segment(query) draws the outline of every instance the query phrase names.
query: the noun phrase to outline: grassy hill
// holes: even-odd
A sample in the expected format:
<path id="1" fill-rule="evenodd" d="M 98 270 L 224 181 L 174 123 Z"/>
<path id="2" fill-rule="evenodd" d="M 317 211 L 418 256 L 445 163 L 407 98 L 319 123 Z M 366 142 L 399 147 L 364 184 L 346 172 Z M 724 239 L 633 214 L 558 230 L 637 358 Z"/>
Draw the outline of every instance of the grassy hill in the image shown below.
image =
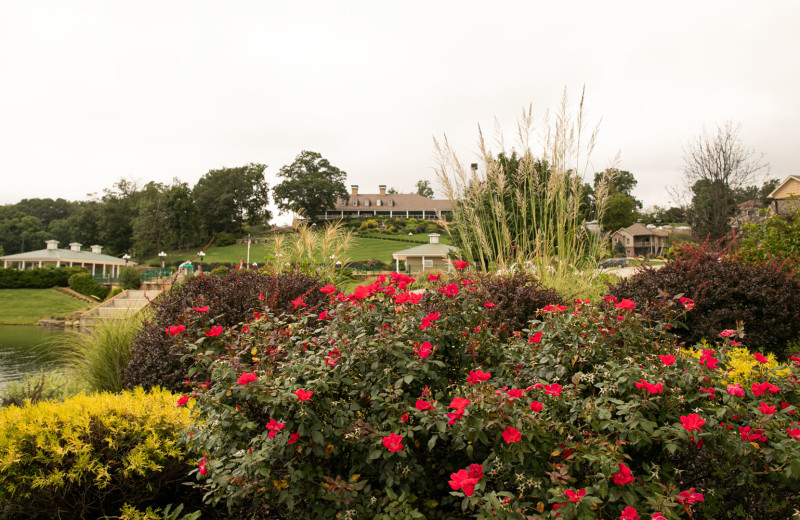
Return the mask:
<path id="1" fill-rule="evenodd" d="M 421 244 L 411 242 L 373 238 L 356 237 L 349 253 L 350 261 L 356 262 L 369 260 L 373 258 L 387 263 L 392 263 L 392 253 Z M 247 244 L 243 243 L 220 247 L 209 247 L 205 252 L 204 262 L 220 262 L 235 263 L 247 258 Z M 250 251 L 250 263 L 263 263 L 268 255 L 272 254 L 272 243 L 265 244 L 252 244 Z M 191 260 L 195 263 L 198 259 L 194 257 L 200 249 L 187 251 L 168 251 L 166 260 L 170 262 Z M 403 236 L 391 235 L 397 238 L 407 238 L 420 242 L 428 242 L 428 234 L 416 234 L 412 236 L 405 235 Z M 157 257 L 146 258 L 144 263 L 160 263 Z M 450 244 L 448 237 L 442 236 L 440 242 Z"/>
<path id="2" fill-rule="evenodd" d="M 55 316 L 65 316 L 73 312 L 89 308 L 96 304 L 89 303 L 52 289 L 0 289 L 0 324 L 7 325 L 15 325 L 36 324 L 39 319 Z"/>

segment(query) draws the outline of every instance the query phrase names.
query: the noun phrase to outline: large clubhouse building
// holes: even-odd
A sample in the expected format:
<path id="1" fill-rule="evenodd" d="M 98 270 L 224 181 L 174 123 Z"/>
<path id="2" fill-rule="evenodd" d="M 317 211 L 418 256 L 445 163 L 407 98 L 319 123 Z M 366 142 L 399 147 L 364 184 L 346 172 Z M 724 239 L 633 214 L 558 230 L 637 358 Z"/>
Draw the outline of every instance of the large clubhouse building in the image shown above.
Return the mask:
<path id="1" fill-rule="evenodd" d="M 379 185 L 379 194 L 358 194 L 358 185 L 352 185 L 350 197 L 337 200 L 334 209 L 325 211 L 324 215 L 319 215 L 318 218 L 331 219 L 379 217 L 411 218 L 427 220 L 435 220 L 444 219 L 452 212 L 450 200 L 430 199 L 417 194 L 390 194 L 386 192 L 386 185 Z"/>

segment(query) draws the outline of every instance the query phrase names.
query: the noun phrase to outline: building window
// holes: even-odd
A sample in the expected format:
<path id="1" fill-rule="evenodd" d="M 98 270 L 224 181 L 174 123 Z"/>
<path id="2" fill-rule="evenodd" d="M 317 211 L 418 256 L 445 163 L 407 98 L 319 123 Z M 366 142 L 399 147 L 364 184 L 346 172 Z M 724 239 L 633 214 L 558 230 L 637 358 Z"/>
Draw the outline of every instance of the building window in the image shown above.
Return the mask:
<path id="1" fill-rule="evenodd" d="M 626 237 L 626 244 L 629 245 L 630 245 L 631 240 L 630 239 L 629 237 Z"/>
<path id="2" fill-rule="evenodd" d="M 433 267 L 433 261 L 434 260 L 426 259 L 422 261 L 422 267 L 432 269 Z"/>

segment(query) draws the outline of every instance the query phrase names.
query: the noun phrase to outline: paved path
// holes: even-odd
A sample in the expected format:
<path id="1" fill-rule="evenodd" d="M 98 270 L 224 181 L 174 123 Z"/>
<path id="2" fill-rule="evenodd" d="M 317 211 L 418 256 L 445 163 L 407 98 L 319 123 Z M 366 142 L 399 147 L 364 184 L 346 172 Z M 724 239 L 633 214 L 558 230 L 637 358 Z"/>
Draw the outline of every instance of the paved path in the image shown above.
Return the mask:
<path id="1" fill-rule="evenodd" d="M 629 267 L 617 268 L 603 270 L 603 272 L 616 275 L 621 278 L 626 278 L 633 275 L 639 270 L 639 266 L 633 266 Z M 664 264 L 651 266 L 655 270 L 662 268 Z"/>

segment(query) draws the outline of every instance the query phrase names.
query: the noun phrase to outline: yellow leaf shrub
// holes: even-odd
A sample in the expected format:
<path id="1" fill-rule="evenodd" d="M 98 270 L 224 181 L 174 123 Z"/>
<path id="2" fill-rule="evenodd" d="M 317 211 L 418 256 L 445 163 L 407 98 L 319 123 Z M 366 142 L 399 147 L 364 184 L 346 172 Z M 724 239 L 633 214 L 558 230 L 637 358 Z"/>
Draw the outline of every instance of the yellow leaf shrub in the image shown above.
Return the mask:
<path id="1" fill-rule="evenodd" d="M 176 396 L 159 388 L 148 392 L 139 389 L 119 394 L 103 393 L 77 396 L 62 402 L 45 402 L 21 407 L 11 406 L 0 409 L 0 517 L 62 517 L 85 518 L 97 513 L 106 514 L 118 513 L 124 502 L 138 504 L 152 500 L 165 491 L 168 485 L 182 479 L 188 472 L 183 448 L 179 440 L 181 430 L 189 425 L 189 409 L 176 407 Z"/>
<path id="2" fill-rule="evenodd" d="M 724 385 L 738 383 L 748 386 L 754 382 L 760 382 L 764 380 L 767 374 L 773 373 L 776 377 L 783 378 L 789 376 L 791 372 L 788 368 L 781 370 L 775 370 L 781 365 L 772 353 L 765 354 L 769 363 L 761 363 L 756 360 L 752 352 L 744 347 L 730 347 L 720 364 L 719 382 Z M 704 340 L 694 349 L 682 349 L 683 353 L 696 359 L 700 358 L 703 350 L 717 348 Z"/>

